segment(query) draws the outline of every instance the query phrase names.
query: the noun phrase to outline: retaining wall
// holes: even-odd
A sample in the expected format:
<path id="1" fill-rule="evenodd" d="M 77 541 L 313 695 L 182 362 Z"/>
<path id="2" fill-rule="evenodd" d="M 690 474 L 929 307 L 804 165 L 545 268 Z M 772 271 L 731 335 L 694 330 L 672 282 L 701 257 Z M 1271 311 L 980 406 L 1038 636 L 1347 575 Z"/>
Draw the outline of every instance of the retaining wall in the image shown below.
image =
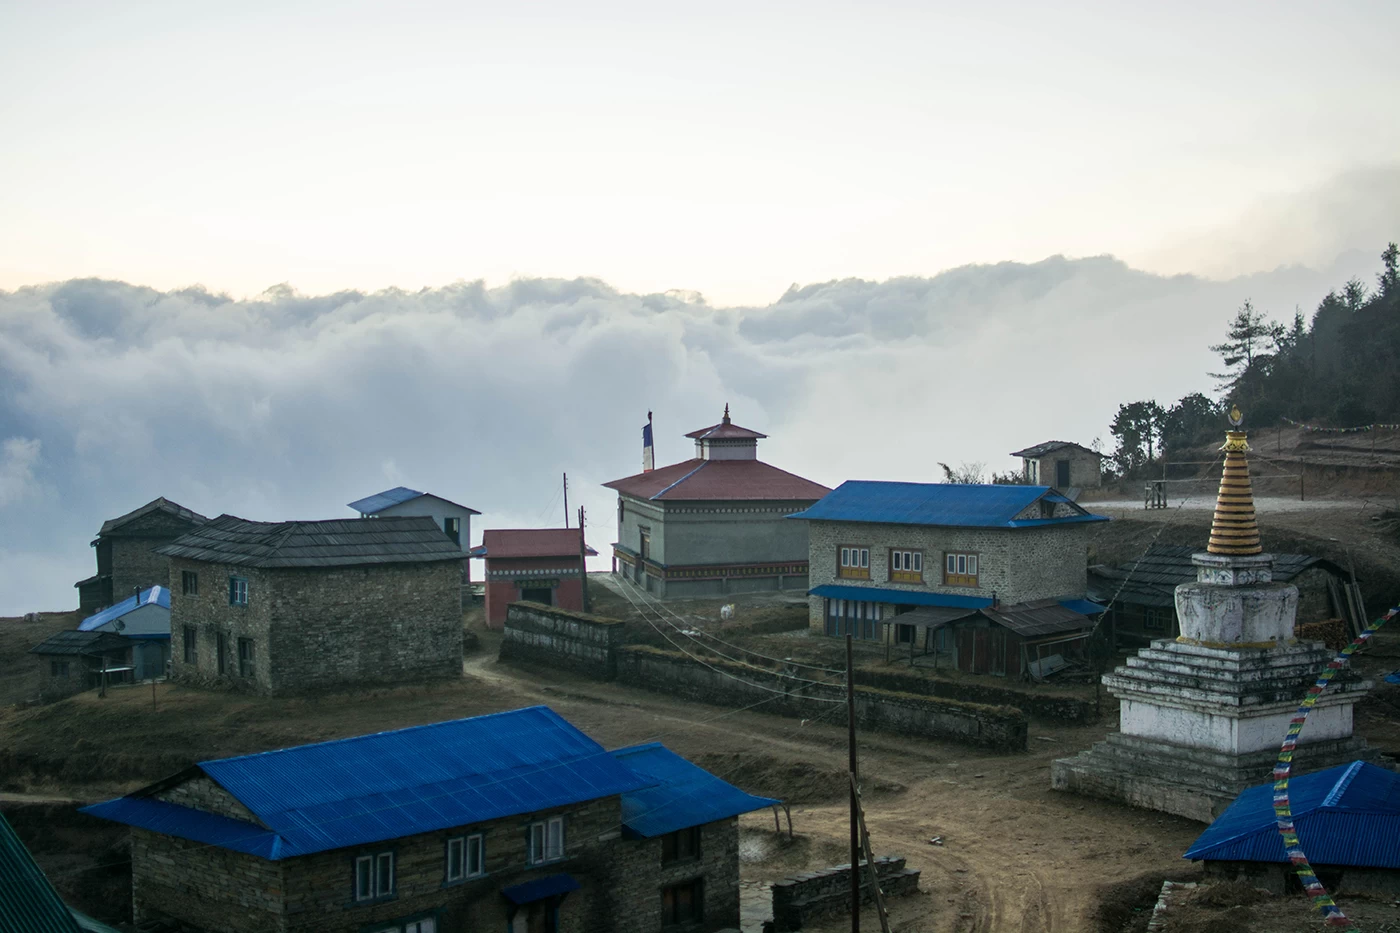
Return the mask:
<path id="1" fill-rule="evenodd" d="M 994 686 L 947 680 L 894 670 L 856 669 L 855 678 L 857 684 L 887 690 L 995 705 L 1015 706 L 1031 718 L 1057 722 L 1090 723 L 1097 721 L 1098 715 L 1093 701 L 1069 695 L 1048 692 L 1038 693 Z"/>
<path id="2" fill-rule="evenodd" d="M 774 933 L 800 930 L 809 922 L 826 917 L 849 914 L 851 898 L 850 864 L 802 874 L 773 883 L 771 887 Z M 882 892 L 886 898 L 918 892 L 920 871 L 906 868 L 903 857 L 883 857 L 874 860 Z M 874 899 L 866 863 L 860 865 L 862 903 L 871 903 Z"/>
<path id="3" fill-rule="evenodd" d="M 569 670 L 602 680 L 613 680 L 616 676 L 616 649 L 621 643 L 626 626 L 621 621 L 555 608 L 532 602 L 515 602 L 508 605 L 499 657 L 503 660 L 516 660 Z"/>
<path id="4" fill-rule="evenodd" d="M 838 722 L 845 716 L 832 713 L 839 703 L 844 703 L 845 691 L 841 685 L 814 685 L 785 674 L 710 658 L 702 665 L 683 654 L 640 644 L 615 648 L 617 680 L 622 683 L 711 704 L 747 706 L 765 699 L 764 711 L 807 719 L 830 718 Z M 855 692 L 856 717 L 862 727 L 908 736 L 959 741 L 1003 751 L 1025 751 L 1027 744 L 1027 722 L 1019 709 L 889 691 L 861 686 Z"/>

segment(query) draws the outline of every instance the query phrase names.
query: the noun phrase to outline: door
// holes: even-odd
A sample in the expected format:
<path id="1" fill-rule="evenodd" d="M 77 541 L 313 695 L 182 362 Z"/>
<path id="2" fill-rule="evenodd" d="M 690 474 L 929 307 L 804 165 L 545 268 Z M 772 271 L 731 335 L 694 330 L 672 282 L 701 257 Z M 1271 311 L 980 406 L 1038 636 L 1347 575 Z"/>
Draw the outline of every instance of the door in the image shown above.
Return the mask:
<path id="1" fill-rule="evenodd" d="M 998 626 L 993 626 L 989 631 L 989 656 L 988 660 L 989 672 L 994 675 L 1006 676 L 1006 655 L 1007 645 L 1006 630 Z"/>
<path id="2" fill-rule="evenodd" d="M 983 673 L 987 672 L 988 656 L 988 630 L 984 628 L 975 628 L 973 632 L 973 657 L 971 669 L 972 673 Z"/>
<path id="3" fill-rule="evenodd" d="M 1070 484 L 1070 461 L 1066 460 L 1055 460 L 1056 487 L 1061 490 L 1069 489 Z"/>
<path id="4" fill-rule="evenodd" d="M 553 606 L 553 588 L 549 587 L 541 587 L 537 588 L 525 588 L 520 590 L 520 599 L 524 601 L 536 602 L 548 606 Z"/>

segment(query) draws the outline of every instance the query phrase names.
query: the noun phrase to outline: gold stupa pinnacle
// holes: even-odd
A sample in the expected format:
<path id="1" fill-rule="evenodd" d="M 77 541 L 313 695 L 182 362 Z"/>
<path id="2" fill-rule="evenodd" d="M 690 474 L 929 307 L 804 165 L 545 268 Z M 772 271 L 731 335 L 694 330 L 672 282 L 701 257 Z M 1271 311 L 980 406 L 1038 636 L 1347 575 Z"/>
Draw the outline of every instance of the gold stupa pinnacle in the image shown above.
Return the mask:
<path id="1" fill-rule="evenodd" d="M 1254 555 L 1262 552 L 1253 499 L 1246 453 L 1249 449 L 1244 431 L 1230 430 L 1222 449 L 1226 456 L 1207 551 L 1217 555 Z M 1229 417 L 1232 427 L 1238 429 L 1244 419 L 1237 407 L 1232 407 Z"/>

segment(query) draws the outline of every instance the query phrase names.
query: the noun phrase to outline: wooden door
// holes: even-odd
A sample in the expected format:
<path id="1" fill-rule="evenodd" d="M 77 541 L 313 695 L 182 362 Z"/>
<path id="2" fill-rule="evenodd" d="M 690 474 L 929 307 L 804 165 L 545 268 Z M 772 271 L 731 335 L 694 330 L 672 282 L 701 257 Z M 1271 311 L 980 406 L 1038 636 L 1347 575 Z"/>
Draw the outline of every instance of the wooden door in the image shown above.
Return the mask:
<path id="1" fill-rule="evenodd" d="M 988 662 L 988 630 L 984 628 L 974 628 L 973 633 L 974 637 L 972 673 L 986 673 Z"/>
<path id="2" fill-rule="evenodd" d="M 989 648 L 988 669 L 991 674 L 1003 676 L 1006 674 L 1006 655 L 1007 645 L 1006 630 L 998 626 L 992 626 L 989 630 Z"/>
<path id="3" fill-rule="evenodd" d="M 1070 461 L 1066 460 L 1058 460 L 1055 462 L 1056 472 L 1056 487 L 1062 491 L 1069 488 L 1070 484 Z"/>

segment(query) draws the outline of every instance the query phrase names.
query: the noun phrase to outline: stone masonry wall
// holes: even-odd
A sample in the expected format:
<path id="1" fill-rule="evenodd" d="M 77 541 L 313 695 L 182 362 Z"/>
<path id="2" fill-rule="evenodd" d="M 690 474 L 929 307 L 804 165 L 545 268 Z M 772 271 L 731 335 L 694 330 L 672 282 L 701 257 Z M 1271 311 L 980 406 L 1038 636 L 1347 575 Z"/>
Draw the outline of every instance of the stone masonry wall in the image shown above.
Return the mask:
<path id="1" fill-rule="evenodd" d="M 653 933 L 661 929 L 662 890 L 668 886 L 703 878 L 703 920 L 699 923 L 667 928 L 690 933 L 706 933 L 740 927 L 739 866 L 737 817 L 701 826 L 700 858 L 661 865 L 662 838 L 629 840 L 617 847 L 612 866 L 614 878 L 613 890 L 625 903 L 635 905 L 618 927 L 618 933 Z"/>
<path id="2" fill-rule="evenodd" d="M 460 612 L 460 567 L 453 561 L 346 568 L 264 570 L 175 558 L 171 560 L 172 673 L 177 681 L 208 686 L 219 685 L 265 693 L 290 692 L 358 683 L 379 683 L 413 679 L 460 676 L 462 652 Z M 249 580 L 248 605 L 229 605 L 229 578 L 233 575 Z M 251 677 L 239 673 L 238 639 L 252 639 L 255 657 Z M 187 625 L 196 629 L 195 664 L 184 662 L 184 630 Z M 216 643 L 220 631 L 228 637 L 227 668 L 221 675 L 217 669 Z M 198 594 L 184 595 L 182 570 L 198 573 Z"/>
<path id="3" fill-rule="evenodd" d="M 269 655 L 273 691 L 294 691 L 352 684 L 460 677 L 462 662 L 462 630 L 460 600 L 460 562 L 442 562 L 317 569 L 274 570 L 271 642 Z"/>
<path id="4" fill-rule="evenodd" d="M 207 933 L 280 933 L 286 929 L 282 922 L 283 863 L 264 860 L 251 855 L 133 828 L 131 839 L 132 885 L 135 924 L 176 920 Z"/>
<path id="5" fill-rule="evenodd" d="M 946 680 L 921 674 L 918 669 L 892 670 L 875 670 L 858 668 L 854 671 L 857 685 L 876 687 L 883 690 L 961 700 L 997 706 L 1014 706 L 1031 718 L 1056 722 L 1089 723 L 1097 721 L 1098 713 L 1093 702 L 1067 693 L 1062 694 L 1043 686 L 1035 690 L 1019 690 L 969 682 Z"/>
<path id="6" fill-rule="evenodd" d="M 502 660 L 521 660 L 574 671 L 602 680 L 613 680 L 616 675 L 615 646 L 620 645 L 626 627 L 621 621 L 553 608 L 530 602 L 516 602 L 508 605 L 500 654 Z"/>
<path id="7" fill-rule="evenodd" d="M 960 528 L 847 522 L 809 521 L 809 583 L 812 588 L 831 583 L 906 591 L 990 598 L 994 595 L 1003 603 L 1017 603 L 1036 599 L 1083 596 L 1087 583 L 1087 525 L 1013 529 Z M 978 587 L 943 585 L 943 555 L 949 551 L 979 554 Z M 923 550 L 923 585 L 890 581 L 889 551 L 895 549 Z M 852 545 L 870 549 L 870 580 L 838 578 L 839 548 Z M 812 596 L 809 602 L 809 626 L 816 631 L 824 630 L 823 599 Z"/>
<path id="8" fill-rule="evenodd" d="M 144 589 L 154 585 L 169 586 L 169 560 L 166 556 L 154 553 L 153 549 L 169 543 L 170 538 L 118 537 L 111 540 L 112 564 L 112 599 L 115 604 L 133 595 L 137 586 Z"/>
<path id="9" fill-rule="evenodd" d="M 708 657 L 704 667 L 683 654 L 641 644 L 617 648 L 617 680 L 622 683 L 716 705 L 748 705 L 760 700 L 769 700 L 764 711 L 790 716 L 815 719 L 831 713 L 832 701 L 844 701 L 844 687 L 807 685 L 788 676 Z M 855 695 L 857 719 L 862 726 L 902 735 L 964 742 L 1003 751 L 1025 751 L 1027 744 L 1027 722 L 1019 709 L 858 687 Z M 775 689 L 786 696 L 776 699 Z"/>
<path id="10" fill-rule="evenodd" d="M 773 883 L 771 888 L 774 928 L 778 933 L 803 929 L 806 923 L 825 917 L 849 913 L 851 900 L 850 863 L 840 866 L 802 874 Z M 879 857 L 874 860 L 881 890 L 886 898 L 917 892 L 920 872 L 906 869 L 905 859 L 901 857 Z M 874 899 L 866 864 L 862 862 L 860 868 L 862 904 L 870 904 Z"/>
<path id="11" fill-rule="evenodd" d="M 154 795 L 157 799 L 183 806 L 203 810 L 243 821 L 264 825 L 247 807 L 207 776 L 199 776 L 187 780 Z"/>

